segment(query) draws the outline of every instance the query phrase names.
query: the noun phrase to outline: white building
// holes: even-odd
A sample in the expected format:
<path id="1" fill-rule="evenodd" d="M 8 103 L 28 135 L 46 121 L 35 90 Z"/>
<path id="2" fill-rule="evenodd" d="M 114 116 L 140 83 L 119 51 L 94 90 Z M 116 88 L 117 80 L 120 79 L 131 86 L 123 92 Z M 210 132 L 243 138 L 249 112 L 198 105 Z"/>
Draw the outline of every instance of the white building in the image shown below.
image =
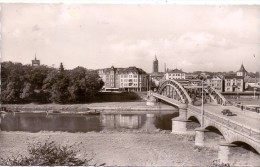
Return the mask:
<path id="1" fill-rule="evenodd" d="M 184 71 L 183 73 L 183 71 L 176 68 L 176 69 L 171 70 L 167 70 L 166 75 L 165 73 L 165 78 L 166 80 L 171 79 L 176 79 L 174 80 L 182 79 L 186 79 L 186 75 Z"/>
<path id="2" fill-rule="evenodd" d="M 225 92 L 243 92 L 244 90 L 244 77 L 242 76 L 225 76 L 225 85 L 224 83 Z"/>

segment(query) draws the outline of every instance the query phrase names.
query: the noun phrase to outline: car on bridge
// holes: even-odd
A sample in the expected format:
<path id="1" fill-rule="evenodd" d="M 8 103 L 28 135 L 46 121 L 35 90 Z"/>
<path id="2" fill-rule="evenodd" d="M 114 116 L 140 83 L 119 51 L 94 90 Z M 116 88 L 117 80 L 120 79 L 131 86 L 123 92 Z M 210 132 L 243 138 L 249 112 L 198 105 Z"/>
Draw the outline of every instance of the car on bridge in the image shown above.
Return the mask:
<path id="1" fill-rule="evenodd" d="M 223 112 L 222 113 L 223 115 L 232 116 L 233 114 L 229 109 L 225 109 L 221 111 Z"/>

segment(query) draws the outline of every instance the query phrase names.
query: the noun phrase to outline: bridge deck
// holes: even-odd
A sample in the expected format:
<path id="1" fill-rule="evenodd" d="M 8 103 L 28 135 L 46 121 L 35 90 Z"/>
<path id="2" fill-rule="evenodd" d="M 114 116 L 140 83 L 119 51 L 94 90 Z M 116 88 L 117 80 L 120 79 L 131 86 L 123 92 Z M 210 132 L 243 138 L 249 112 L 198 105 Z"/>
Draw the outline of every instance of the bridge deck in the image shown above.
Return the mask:
<path id="1" fill-rule="evenodd" d="M 244 110 L 242 111 L 241 109 L 234 106 L 223 106 L 211 103 L 209 103 L 204 105 L 204 110 L 210 113 L 213 113 L 219 116 L 227 118 L 242 125 L 244 125 L 253 129 L 260 131 L 260 114 L 252 111 Z M 234 114 L 236 114 L 233 116 L 227 116 L 222 114 L 221 111 L 224 109 L 228 109 Z M 202 107 L 197 107 L 200 108 Z"/>

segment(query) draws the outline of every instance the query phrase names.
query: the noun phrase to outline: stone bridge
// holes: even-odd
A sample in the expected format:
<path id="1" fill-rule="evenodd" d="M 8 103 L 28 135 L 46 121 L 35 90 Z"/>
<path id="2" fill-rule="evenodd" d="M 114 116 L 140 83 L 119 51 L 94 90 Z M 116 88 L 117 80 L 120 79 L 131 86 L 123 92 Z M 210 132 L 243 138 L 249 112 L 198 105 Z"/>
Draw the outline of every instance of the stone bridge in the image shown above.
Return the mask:
<path id="1" fill-rule="evenodd" d="M 227 100 L 219 93 L 209 86 L 196 86 L 196 87 L 200 92 L 196 95 L 202 94 L 203 91 L 204 96 L 201 101 L 203 105 L 199 106 L 193 105 L 194 103 L 192 96 L 194 96 L 194 92 L 199 91 L 197 90 L 190 90 L 195 87 L 187 86 L 183 86 L 175 80 L 165 80 L 160 86 L 157 92 L 150 93 L 149 95 L 150 99 L 154 98 L 157 100 L 159 99 L 179 108 L 179 117 L 172 119 L 172 133 L 176 133 L 183 134 L 188 133 L 187 128 L 187 123 L 190 121 L 195 119 L 200 124 L 200 128 L 195 129 L 195 145 L 200 146 L 204 146 L 205 132 L 209 131 L 210 127 L 217 129 L 222 135 L 226 141 L 219 144 L 219 160 L 224 163 L 229 163 L 229 150 L 231 147 L 235 147 L 237 143 L 243 143 L 250 146 L 253 151 L 260 154 L 260 133 L 259 129 L 254 126 L 246 125 L 247 121 L 246 120 L 240 121 L 235 120 L 222 114 L 221 111 L 226 107 L 236 110 L 238 109 L 232 106 L 228 106 Z M 203 104 L 206 98 L 209 98 L 210 103 Z M 151 104 L 151 100 L 149 103 Z"/>

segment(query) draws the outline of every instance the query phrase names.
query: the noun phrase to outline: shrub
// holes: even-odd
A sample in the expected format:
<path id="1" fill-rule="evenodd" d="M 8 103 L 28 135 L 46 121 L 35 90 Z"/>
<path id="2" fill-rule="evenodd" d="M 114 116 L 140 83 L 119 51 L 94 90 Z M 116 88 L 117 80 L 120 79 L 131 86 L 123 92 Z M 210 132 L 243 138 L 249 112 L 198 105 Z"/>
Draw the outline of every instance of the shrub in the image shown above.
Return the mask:
<path id="1" fill-rule="evenodd" d="M 0 159 L 0 164 L 9 166 L 14 165 L 24 166 L 33 165 L 41 166 L 44 165 L 67 165 L 71 166 L 88 165 L 90 164 L 88 164 L 91 159 L 79 159 L 77 156 L 78 152 L 79 154 L 78 144 L 70 145 L 57 145 L 54 141 L 50 141 L 49 137 L 45 142 L 41 143 L 42 142 L 27 143 L 28 145 L 27 149 L 28 149 L 29 156 L 25 156 L 19 155 L 15 157 L 14 156 Z"/>

